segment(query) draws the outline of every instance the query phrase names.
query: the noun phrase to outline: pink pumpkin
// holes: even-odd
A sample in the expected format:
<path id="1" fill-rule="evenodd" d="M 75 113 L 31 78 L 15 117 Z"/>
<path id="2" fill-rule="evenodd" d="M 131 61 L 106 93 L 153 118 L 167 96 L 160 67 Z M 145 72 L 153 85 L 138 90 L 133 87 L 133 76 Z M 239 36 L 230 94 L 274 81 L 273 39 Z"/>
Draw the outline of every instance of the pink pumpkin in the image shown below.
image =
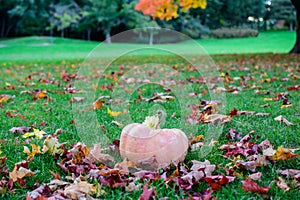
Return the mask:
<path id="1" fill-rule="evenodd" d="M 126 158 L 130 161 L 137 163 L 148 160 L 155 159 L 156 163 L 150 163 L 148 167 L 151 168 L 162 168 L 167 166 L 173 162 L 173 161 L 177 163 L 184 160 L 188 147 L 188 140 L 184 132 L 178 129 L 160 129 L 159 126 L 160 120 L 154 127 L 148 126 L 144 124 L 135 123 L 127 125 L 122 131 L 120 139 L 120 153 L 122 158 Z"/>

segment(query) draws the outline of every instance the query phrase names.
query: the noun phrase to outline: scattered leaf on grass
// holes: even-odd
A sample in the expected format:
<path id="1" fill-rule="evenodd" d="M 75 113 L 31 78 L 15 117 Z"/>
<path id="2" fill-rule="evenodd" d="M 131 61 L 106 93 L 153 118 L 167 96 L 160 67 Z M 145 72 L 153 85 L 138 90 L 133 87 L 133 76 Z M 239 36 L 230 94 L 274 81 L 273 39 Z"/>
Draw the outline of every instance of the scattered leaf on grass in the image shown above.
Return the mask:
<path id="1" fill-rule="evenodd" d="M 49 152 L 51 155 L 60 154 L 64 151 L 63 150 L 61 147 L 62 144 L 59 143 L 57 138 L 54 136 L 50 135 L 44 140 L 43 145 L 43 147 L 42 152 L 44 153 Z"/>
<path id="2" fill-rule="evenodd" d="M 151 188 L 153 189 L 148 189 L 148 184 L 146 183 L 143 188 L 143 192 L 140 197 L 139 200 L 149 200 L 154 196 L 156 195 L 155 190 L 156 189 Z"/>
<path id="3" fill-rule="evenodd" d="M 27 146 L 24 146 L 24 148 L 23 153 L 27 154 L 28 157 L 33 157 L 37 154 L 40 154 L 41 153 L 40 146 L 34 145 L 36 144 L 31 144 L 32 149 L 31 152 Z"/>
<path id="4" fill-rule="evenodd" d="M 268 187 L 264 186 L 262 186 L 262 187 L 258 185 L 258 184 L 251 180 L 246 180 L 242 181 L 243 186 L 242 187 L 243 190 L 249 192 L 257 193 L 260 194 L 264 194 L 268 193 L 269 189 Z"/>
<path id="5" fill-rule="evenodd" d="M 297 157 L 299 156 L 297 154 L 293 154 L 291 149 L 285 148 L 282 146 L 280 146 L 275 152 L 274 156 L 270 157 L 273 160 L 278 160 L 276 161 L 281 160 L 291 159 Z"/>
<path id="6" fill-rule="evenodd" d="M 123 112 L 117 111 L 119 112 L 113 111 L 111 111 L 108 107 L 107 112 L 110 116 L 116 117 L 127 113 L 125 109 Z"/>
<path id="7" fill-rule="evenodd" d="M 283 122 L 287 125 L 290 126 L 288 125 L 292 125 L 294 124 L 290 122 L 285 118 L 281 115 L 275 118 L 273 119 L 277 121 Z"/>
<path id="8" fill-rule="evenodd" d="M 34 136 L 38 139 L 42 139 L 43 137 L 43 135 L 48 134 L 42 130 L 40 130 L 33 128 L 33 132 L 28 132 L 26 133 L 22 136 L 23 138 L 34 137 Z"/>
<path id="9" fill-rule="evenodd" d="M 91 194 L 96 193 L 96 187 L 89 183 L 85 181 L 81 181 L 77 183 L 75 183 L 65 188 L 64 192 L 63 193 L 69 198 L 75 200 L 83 198 L 87 197 L 85 196 Z"/>
<path id="10" fill-rule="evenodd" d="M 249 174 L 249 178 L 253 180 L 260 180 L 262 175 L 262 173 L 260 172 L 256 172 L 258 173 L 254 173 L 250 175 Z"/>
<path id="11" fill-rule="evenodd" d="M 30 170 L 25 168 L 21 166 L 22 167 L 15 166 L 12 172 L 9 172 L 9 176 L 13 181 L 14 182 L 25 177 L 33 176 L 35 173 Z"/>
<path id="12" fill-rule="evenodd" d="M 31 128 L 30 127 L 22 126 L 20 127 L 14 127 L 9 130 L 10 132 L 14 133 L 14 134 L 19 132 L 19 133 L 23 134 L 24 132 L 28 132 Z"/>
<path id="13" fill-rule="evenodd" d="M 276 185 L 280 188 L 285 191 L 289 191 L 290 189 L 290 188 L 284 180 L 285 179 L 283 179 L 280 177 L 278 177 L 278 181 L 276 181 Z"/>

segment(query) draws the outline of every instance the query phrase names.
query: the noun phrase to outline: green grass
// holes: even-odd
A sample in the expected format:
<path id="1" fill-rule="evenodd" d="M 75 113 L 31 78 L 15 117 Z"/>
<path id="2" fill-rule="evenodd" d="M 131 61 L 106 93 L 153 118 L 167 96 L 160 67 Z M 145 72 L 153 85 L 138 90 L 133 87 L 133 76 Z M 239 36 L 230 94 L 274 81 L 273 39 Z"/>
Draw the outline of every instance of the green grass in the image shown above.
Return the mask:
<path id="1" fill-rule="evenodd" d="M 54 38 L 54 43 L 50 45 L 50 41 L 48 37 L 27 37 L 23 38 L 9 39 L 0 41 L 0 61 L 15 61 L 38 60 L 69 59 L 85 59 L 89 54 L 99 43 L 80 40 L 68 39 Z M 286 31 L 282 32 L 278 31 L 279 32 L 261 32 L 258 37 L 254 38 L 217 39 L 208 39 L 196 40 L 196 42 L 202 46 L 204 50 L 203 52 L 207 51 L 210 54 L 224 54 L 247 53 L 287 53 L 292 47 L 295 40 L 295 33 Z M 101 56 L 105 57 L 109 56 L 118 55 L 119 52 L 128 50 L 134 47 L 143 48 L 149 48 L 149 45 L 137 44 L 116 43 L 111 45 L 105 44 L 98 48 L 98 51 L 101 50 Z M 154 45 L 155 48 L 164 48 L 171 51 L 175 49 L 181 50 L 184 54 L 195 54 L 195 49 L 198 54 L 198 50 L 193 41 L 187 41 L 175 44 Z M 134 54 L 137 55 L 158 55 L 163 53 L 155 50 L 151 49 L 145 52 L 139 51 Z"/>
<path id="2" fill-rule="evenodd" d="M 54 133 L 56 129 L 61 128 L 65 131 L 59 136 L 59 142 L 65 142 L 69 145 L 82 139 L 78 134 L 75 126 L 70 123 L 76 114 L 72 110 L 72 105 L 68 102 L 72 96 L 68 94 L 63 94 L 65 86 L 73 83 L 63 81 L 60 76 L 62 70 L 72 74 L 76 73 L 80 66 L 86 67 L 75 59 L 66 61 L 62 60 L 50 60 L 62 58 L 72 58 L 74 52 L 69 52 L 63 55 L 56 51 L 66 52 L 70 50 L 64 40 L 56 39 L 56 42 L 63 42 L 57 47 L 29 47 L 25 46 L 32 43 L 32 38 L 25 38 L 18 43 L 19 49 L 23 51 L 23 57 L 17 57 L 18 52 L 15 41 L 10 40 L 0 43 L 13 46 L 0 49 L 10 48 L 11 52 L 16 54 L 10 56 L 6 51 L 6 59 L 11 61 L 1 63 L 0 80 L 0 94 L 16 95 L 14 99 L 5 103 L 0 113 L 0 134 L 2 155 L 6 155 L 8 168 L 11 172 L 15 163 L 26 159 L 26 155 L 22 153 L 24 145 L 29 146 L 21 136 L 12 134 L 9 129 L 16 126 L 34 126 L 43 130 L 50 134 Z M 225 114 L 235 107 L 239 110 L 250 110 L 260 112 L 268 112 L 271 116 L 261 117 L 247 115 L 236 117 L 224 126 L 219 142 L 207 156 L 200 160 L 206 159 L 217 166 L 217 173 L 225 173 L 224 167 L 231 161 L 219 155 L 223 153 L 217 147 L 228 142 L 226 137 L 229 128 L 233 128 L 245 135 L 254 129 L 253 138 L 258 143 L 268 138 L 275 148 L 281 145 L 290 148 L 300 148 L 299 132 L 300 128 L 299 112 L 300 108 L 300 92 L 290 92 L 289 100 L 294 107 L 281 109 L 281 102 L 264 102 L 264 97 L 273 98 L 277 92 L 287 92 L 287 86 L 299 85 L 299 74 L 296 70 L 299 65 L 300 57 L 296 56 L 278 54 L 246 55 L 240 55 L 223 55 L 213 56 L 216 63 L 220 68 L 220 72 L 228 72 L 231 77 L 254 77 L 246 83 L 249 85 L 237 94 L 226 93 Z M 179 107 L 178 99 L 165 103 L 158 103 L 138 101 L 138 91 L 131 91 L 127 109 L 132 119 L 137 122 L 142 122 L 144 118 L 158 106 L 165 109 L 168 114 L 164 127 L 185 129 L 180 123 L 181 115 L 181 109 L 189 109 L 185 107 Z M 29 166 L 31 170 L 37 172 L 34 176 L 26 179 L 28 188 L 17 187 L 15 191 L 2 194 L 2 199 L 24 199 L 26 192 L 33 190 L 35 182 L 44 183 L 50 182 L 51 176 L 49 170 L 59 173 L 63 179 L 67 175 L 57 166 L 53 157 L 46 154 L 36 156 Z M 300 193 L 293 185 L 293 180 L 286 180 L 292 189 L 286 193 L 275 185 L 278 175 L 277 170 L 290 168 L 299 169 L 300 159 L 296 158 L 291 160 L 276 162 L 272 165 L 265 166 L 257 169 L 263 173 L 262 181 L 257 183 L 270 187 L 270 195 L 272 199 L 299 199 Z M 123 65 L 126 71 L 136 64 L 148 63 L 154 60 L 173 66 L 178 64 L 180 73 L 185 78 L 192 76 L 198 76 L 197 72 L 191 72 L 187 70 L 187 63 L 177 57 L 167 56 L 137 56 L 120 58 L 112 63 L 106 74 L 119 71 L 118 66 Z M 246 179 L 250 171 L 236 170 L 240 175 L 234 182 L 227 185 L 213 195 L 219 199 L 261 199 L 259 195 L 245 192 L 240 188 L 242 180 Z M 122 129 L 111 123 L 114 118 L 108 115 L 106 109 L 112 106 L 107 103 L 104 108 L 96 111 L 98 123 L 105 128 L 104 134 L 111 141 L 119 138 Z M 181 190 L 166 187 L 160 180 L 151 184 L 156 189 L 157 199 L 167 196 L 173 199 L 188 197 L 188 193 L 199 191 L 208 187 L 204 182 L 190 191 L 185 192 Z M 129 193 L 121 189 L 104 188 L 107 193 L 100 199 L 137 199 L 142 191 Z M 23 90 L 46 89 L 50 98 L 33 101 L 31 94 L 21 94 Z M 156 85 L 141 85 L 140 94 L 144 97 L 152 97 L 154 92 L 163 92 L 163 87 Z M 97 44 L 77 41 L 77 47 L 82 46 L 79 55 L 83 57 Z M 103 72 L 97 71 L 102 63 L 96 63 L 92 67 L 95 71 L 88 76 L 89 80 L 98 81 L 98 77 L 92 78 L 93 75 L 103 76 Z M 287 126 L 274 120 L 278 115 L 282 115 L 295 124 L 292 126 Z M 25 116 L 26 120 L 21 119 L 20 117 L 8 118 L 4 112 L 13 110 Z M 42 61 L 11 62 L 15 59 L 25 60 L 46 58 L 47 54 L 41 50 L 45 48 L 50 48 L 48 57 Z M 197 133 L 189 133 L 194 135 L 203 134 L 207 137 L 207 125 L 199 124 Z M 221 43 L 223 48 L 228 45 L 227 41 L 255 40 L 255 38 L 244 39 L 214 40 Z M 59 80 L 60 84 L 44 84 L 39 82 L 40 78 Z M 197 83 L 191 85 L 194 91 L 200 93 L 207 86 Z M 270 91 L 265 95 L 255 94 L 255 89 L 250 88 L 254 85 L 261 86 L 261 90 Z M 97 89 L 94 100 L 100 95 L 110 95 L 111 91 Z M 111 83 L 111 79 L 99 78 L 99 86 Z M 188 153 L 185 163 L 192 159 L 198 159 L 198 154 Z M 13 90 L 8 90 L 4 87 L 6 82 L 18 86 Z M 230 84 L 225 84 L 225 87 L 236 86 L 241 86 L 240 82 L 237 80 Z M 271 82 L 260 83 L 261 79 L 276 78 Z M 208 46 L 213 47 L 212 40 L 202 40 Z M 201 99 L 210 100 L 209 94 L 204 94 Z M 215 47 L 214 53 L 222 53 L 221 48 Z M 43 140 L 33 140 L 33 143 L 42 145 Z M 73 50 L 79 52 L 76 46 L 70 44 L 69 47 Z M 270 103 L 269 107 L 261 108 L 260 104 Z M 25 80 L 30 74 L 33 80 Z M 42 121 L 46 123 L 44 127 L 39 125 Z M 86 93 L 79 93 L 74 96 L 82 96 Z M 87 135 L 89 130 L 95 127 L 87 127 Z M 93 102 L 84 102 L 91 106 Z M 169 117 L 174 113 L 176 114 L 174 118 Z M 36 83 L 31 86 L 25 83 Z M 238 49 L 233 43 L 232 48 Z M 121 47 L 117 43 L 114 47 Z M 286 82 L 282 78 L 289 78 Z M 1 173 L 1 177 L 8 176 Z M 185 98 L 190 98 L 187 93 Z M 25 51 L 31 49 L 31 53 Z M 259 44 L 248 44 L 252 46 Z M 248 47 L 244 47 L 245 52 Z M 275 43 L 274 47 L 279 45 Z"/>

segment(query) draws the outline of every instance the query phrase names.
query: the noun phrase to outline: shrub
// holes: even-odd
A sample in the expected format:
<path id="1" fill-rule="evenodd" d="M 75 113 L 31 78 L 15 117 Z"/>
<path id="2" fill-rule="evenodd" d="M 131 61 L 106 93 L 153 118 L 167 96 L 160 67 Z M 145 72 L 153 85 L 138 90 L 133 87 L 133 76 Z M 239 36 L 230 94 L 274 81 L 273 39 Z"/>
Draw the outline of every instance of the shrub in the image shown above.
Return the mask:
<path id="1" fill-rule="evenodd" d="M 235 38 L 252 37 L 256 37 L 258 35 L 258 31 L 257 30 L 249 29 L 236 29 L 222 28 L 220 29 L 216 29 L 211 31 L 212 36 L 216 38 Z"/>

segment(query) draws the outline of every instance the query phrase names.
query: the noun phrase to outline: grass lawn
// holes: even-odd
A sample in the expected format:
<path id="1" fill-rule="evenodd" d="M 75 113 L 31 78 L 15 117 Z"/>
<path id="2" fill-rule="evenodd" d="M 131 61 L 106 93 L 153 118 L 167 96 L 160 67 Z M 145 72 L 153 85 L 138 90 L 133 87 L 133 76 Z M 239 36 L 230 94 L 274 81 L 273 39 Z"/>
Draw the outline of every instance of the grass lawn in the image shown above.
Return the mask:
<path id="1" fill-rule="evenodd" d="M 190 68 L 188 63 L 178 57 L 157 55 L 124 57 L 115 60 L 105 72 L 101 72 L 101 62 L 91 64 L 89 73 L 76 78 L 76 74 L 81 67 L 89 67 L 80 62 L 97 44 L 71 40 L 72 44 L 66 44 L 66 40 L 56 39 L 54 46 L 27 46 L 39 42 L 44 43 L 47 39 L 38 38 L 33 42 L 32 38 L 19 39 L 17 44 L 14 40 L 1 41 L 6 47 L 0 49 L 1 56 L 0 71 L 0 146 L 1 153 L 0 166 L 0 191 L 1 199 L 24 199 L 27 193 L 57 178 L 74 185 L 74 179 L 86 180 L 95 186 L 101 182 L 101 193 L 90 195 L 100 199 L 138 199 L 143 192 L 142 188 L 130 192 L 116 182 L 127 185 L 134 180 L 136 186 L 140 183 L 154 189 L 156 194 L 155 199 L 166 197 L 173 199 L 189 198 L 207 189 L 218 199 L 300 199 L 299 178 L 289 178 L 280 174 L 278 170 L 299 169 L 300 159 L 289 153 L 283 154 L 294 158 L 284 160 L 263 154 L 262 150 L 255 151 L 255 146 L 268 139 L 275 150 L 282 145 L 287 148 L 296 149 L 295 154 L 299 154 L 300 142 L 299 134 L 300 126 L 300 92 L 287 89 L 299 84 L 299 67 L 300 57 L 295 55 L 275 54 L 252 54 L 228 55 L 224 53 L 251 52 L 287 52 L 294 41 L 293 33 L 283 32 L 284 38 L 263 32 L 256 40 L 264 41 L 264 37 L 273 38 L 274 43 L 260 44 L 266 46 L 258 47 L 258 43 L 243 44 L 243 40 L 254 41 L 255 39 L 238 39 L 218 40 L 220 48 L 213 48 L 216 44 L 209 40 L 198 41 L 210 52 L 225 54 L 211 56 L 219 68 L 217 73 L 212 79 L 212 89 L 197 79 L 202 75 Z M 122 122 L 122 116 L 131 117 L 133 121 L 141 123 L 146 116 L 158 109 L 164 109 L 168 116 L 162 128 L 179 128 L 185 130 L 188 136 L 204 135 L 204 140 L 210 136 L 209 128 L 216 126 L 198 121 L 195 132 L 188 132 L 189 126 L 182 110 L 192 114 L 192 106 L 180 104 L 180 98 L 196 100 L 198 113 L 206 112 L 200 100 L 212 100 L 213 94 L 226 96 L 226 100 L 217 105 L 226 116 L 235 108 L 239 111 L 254 111 L 258 113 L 270 113 L 266 116 L 257 116 L 253 114 L 232 114 L 231 121 L 225 123 L 217 142 L 211 143 L 212 149 L 208 155 L 200 159 L 199 150 L 189 151 L 183 163 L 187 168 L 191 168 L 191 160 L 209 161 L 216 166 L 212 175 L 228 175 L 234 177 L 234 181 L 229 183 L 216 180 L 214 186 L 204 179 L 191 183 L 191 189 L 185 189 L 184 185 L 175 182 L 183 176 L 181 168 L 176 170 L 176 166 L 157 171 L 160 175 L 166 172 L 169 181 L 149 176 L 138 179 L 133 173 L 109 172 L 120 159 L 116 156 L 115 161 L 110 163 L 96 161 L 88 164 L 82 161 L 73 165 L 75 156 L 80 159 L 86 157 L 70 151 L 75 143 L 82 141 L 74 122 L 78 116 L 94 113 L 98 124 L 92 127 L 88 118 L 80 122 L 86 131 L 86 135 L 96 142 L 97 138 L 91 132 L 98 127 L 109 143 L 119 139 L 123 126 L 118 126 L 113 120 Z M 140 84 L 136 90 L 132 87 L 131 82 L 139 83 L 139 80 L 120 77 L 134 68 L 133 73 L 141 77 L 146 77 L 133 66 L 150 62 L 154 60 L 171 66 L 179 75 L 170 71 L 159 70 L 146 72 L 155 78 L 159 74 L 167 78 L 163 84 Z M 66 143 L 58 149 L 64 149 L 63 153 L 52 155 L 48 153 L 38 154 L 30 158 L 23 152 L 25 146 L 31 150 L 31 143 L 42 147 L 46 136 L 55 134 L 57 129 L 63 129 L 57 136 L 59 143 Z M 247 149 L 249 156 L 234 152 L 232 156 L 226 155 L 229 151 L 222 151 L 220 147 L 225 144 L 238 145 L 239 137 L 230 139 L 230 129 L 235 129 L 243 137 L 250 133 L 252 139 L 242 147 Z M 253 181 L 260 186 L 269 187 L 268 193 L 247 192 L 242 189 L 242 181 L 250 179 L 249 175 L 258 172 L 262 173 L 261 179 Z M 45 131 L 46 135 L 40 139 L 33 137 L 23 138 L 26 131 L 11 133 L 10 128 L 23 126 Z M 170 75 L 179 89 L 190 83 L 194 95 L 183 90 L 184 97 L 179 97 L 172 91 L 167 90 Z M 35 172 L 34 176 L 18 178 L 12 183 L 10 174 L 16 165 L 19 170 L 21 166 Z M 174 100 L 156 102 L 144 100 L 153 97 L 158 91 L 174 97 Z M 81 88 L 74 88 L 76 79 L 85 83 L 96 82 L 90 95 Z M 54 191 L 64 191 L 65 185 L 56 186 L 56 189 L 41 189 L 40 194 L 47 197 L 53 195 Z M 128 94 L 128 98 L 112 98 L 117 84 Z M 93 109 L 93 103 L 99 96 L 110 96 L 97 110 Z M 128 113 L 115 118 L 107 112 L 108 107 L 114 111 L 123 111 L 122 104 Z M 277 186 L 280 176 L 290 188 L 287 192 Z M 280 114 L 294 125 L 290 125 L 273 120 Z M 264 159 L 264 164 L 253 161 L 250 167 L 250 156 L 253 155 Z M 91 168 L 101 170 L 96 179 L 91 178 Z M 115 44 L 106 48 L 126 48 L 126 45 Z M 74 106 L 82 106 L 81 112 L 74 114 Z M 86 97 L 78 103 L 71 97 Z M 244 47 L 239 49 L 234 43 L 235 41 Z M 281 106 L 289 102 L 293 106 Z M 64 165 L 66 169 L 59 167 L 57 163 Z M 186 44 L 177 44 L 176 49 Z M 16 164 L 23 160 L 26 164 Z M 243 161 L 248 165 L 237 164 Z M 223 51 L 230 44 L 231 48 Z M 116 150 L 108 153 L 117 154 Z M 223 78 L 227 71 L 228 77 Z M 218 185 L 218 190 L 212 192 Z M 288 96 L 283 92 L 289 92 Z"/>
<path id="2" fill-rule="evenodd" d="M 48 37 L 24 37 L 26 38 L 9 39 L 0 41 L 0 61 L 7 61 L 12 60 L 16 61 L 35 60 L 42 60 L 49 59 L 47 60 L 60 59 L 83 59 L 100 43 L 96 42 L 90 42 L 79 40 L 55 38 L 54 40 L 54 44 L 51 45 Z M 246 53 L 286 53 L 292 48 L 295 40 L 295 32 L 261 32 L 257 38 L 217 39 L 210 39 L 196 40 L 203 48 L 206 51 L 210 54 L 223 54 Z M 133 44 L 127 44 L 118 43 L 110 45 L 104 43 L 102 47 L 103 51 L 103 56 L 111 56 L 112 54 L 116 54 L 120 51 L 130 48 Z M 154 47 L 172 49 L 180 49 L 188 54 L 192 54 L 193 52 L 190 48 L 192 41 L 187 41 L 178 44 L 158 45 Z M 143 54 L 159 54 L 154 50 L 148 52 Z M 139 45 L 135 44 L 133 45 L 142 48 L 150 47 L 145 45 Z"/>

